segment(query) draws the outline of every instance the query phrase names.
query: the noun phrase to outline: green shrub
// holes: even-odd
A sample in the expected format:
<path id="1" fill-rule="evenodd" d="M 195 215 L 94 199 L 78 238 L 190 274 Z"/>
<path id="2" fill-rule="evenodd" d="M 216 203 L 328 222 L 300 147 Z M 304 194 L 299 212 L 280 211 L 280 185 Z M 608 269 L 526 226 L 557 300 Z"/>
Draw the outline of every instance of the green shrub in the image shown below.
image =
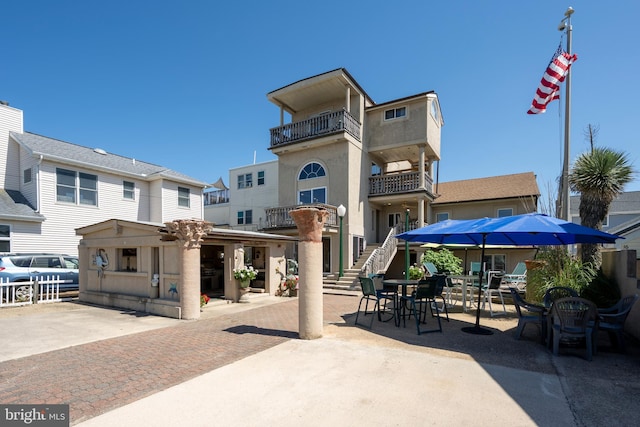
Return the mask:
<path id="1" fill-rule="evenodd" d="M 428 250 L 421 256 L 421 263 L 430 262 L 434 264 L 439 273 L 447 273 L 457 275 L 462 274 L 462 259 L 457 257 L 449 250 L 445 248 L 437 250 Z"/>
<path id="2" fill-rule="evenodd" d="M 568 253 L 566 246 L 555 246 L 553 247 L 542 247 L 536 256 L 536 260 L 541 262 L 541 267 L 527 270 L 527 299 L 533 302 L 541 302 L 547 289 L 560 286 L 574 289 L 581 296 L 592 282 L 596 276 L 597 272 L 591 264 L 583 264 L 579 258 Z"/>

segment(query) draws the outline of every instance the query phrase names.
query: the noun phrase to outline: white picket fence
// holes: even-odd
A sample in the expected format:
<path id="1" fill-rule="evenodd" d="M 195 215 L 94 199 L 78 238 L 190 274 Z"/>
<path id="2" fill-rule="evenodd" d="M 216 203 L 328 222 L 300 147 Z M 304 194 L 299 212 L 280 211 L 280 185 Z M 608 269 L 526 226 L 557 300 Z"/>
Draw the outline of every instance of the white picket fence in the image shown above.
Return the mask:
<path id="1" fill-rule="evenodd" d="M 58 276 L 42 276 L 37 277 L 33 280 L 24 282 L 11 282 L 0 279 L 0 307 L 19 306 L 33 304 L 58 302 L 62 301 L 59 294 L 59 285 L 66 280 L 60 280 Z"/>

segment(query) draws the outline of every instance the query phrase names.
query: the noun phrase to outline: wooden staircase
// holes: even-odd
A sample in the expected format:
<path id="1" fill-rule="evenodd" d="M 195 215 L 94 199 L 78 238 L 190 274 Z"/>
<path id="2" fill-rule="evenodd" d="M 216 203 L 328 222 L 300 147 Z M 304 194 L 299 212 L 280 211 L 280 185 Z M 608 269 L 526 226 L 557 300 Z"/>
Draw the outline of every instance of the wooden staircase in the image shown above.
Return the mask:
<path id="1" fill-rule="evenodd" d="M 364 264 L 371 254 L 379 245 L 374 243 L 375 244 L 368 244 L 367 247 L 356 262 L 352 267 L 344 270 L 344 276 L 340 278 L 338 276 L 338 272 L 326 275 L 323 280 L 323 288 L 328 289 L 348 291 L 360 291 L 359 275 Z"/>

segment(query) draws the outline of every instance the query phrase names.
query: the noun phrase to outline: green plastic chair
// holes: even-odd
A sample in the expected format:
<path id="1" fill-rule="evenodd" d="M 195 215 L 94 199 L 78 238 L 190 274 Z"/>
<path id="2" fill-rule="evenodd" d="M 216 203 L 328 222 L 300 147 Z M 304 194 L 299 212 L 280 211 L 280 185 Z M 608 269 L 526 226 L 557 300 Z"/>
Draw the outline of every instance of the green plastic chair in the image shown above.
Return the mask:
<path id="1" fill-rule="evenodd" d="M 442 294 L 446 281 L 446 276 L 442 275 L 436 275 L 419 281 L 415 291 L 409 296 L 402 296 L 400 299 L 400 305 L 402 312 L 403 326 L 406 326 L 406 318 L 413 316 L 415 319 L 416 327 L 418 335 L 431 332 L 442 332 L 442 325 L 440 315 L 440 311 L 437 306 L 436 298 L 443 298 Z M 436 317 L 438 324 L 438 329 L 421 330 L 420 323 L 426 323 L 426 312 L 428 306 L 432 317 Z M 443 307 L 449 322 L 448 311 L 445 303 Z M 407 308 L 409 311 L 408 315 L 406 312 Z"/>
<path id="2" fill-rule="evenodd" d="M 395 318 L 396 306 L 396 299 L 393 293 L 379 290 L 376 289 L 373 279 L 368 277 L 359 277 L 362 290 L 362 296 L 360 300 L 355 322 L 356 325 L 366 326 L 366 325 L 358 323 L 359 315 L 361 311 L 362 302 L 365 302 L 364 317 L 368 314 L 372 314 L 371 319 L 367 327 L 371 329 L 374 317 L 373 314 L 377 312 L 378 318 L 381 321 L 388 321 Z M 385 313 L 390 316 L 383 320 L 383 311 L 381 307 L 381 300 L 384 300 Z M 388 300 L 392 302 L 392 309 L 390 314 L 386 309 Z M 374 303 L 372 311 L 368 313 L 368 305 L 370 301 Z"/>

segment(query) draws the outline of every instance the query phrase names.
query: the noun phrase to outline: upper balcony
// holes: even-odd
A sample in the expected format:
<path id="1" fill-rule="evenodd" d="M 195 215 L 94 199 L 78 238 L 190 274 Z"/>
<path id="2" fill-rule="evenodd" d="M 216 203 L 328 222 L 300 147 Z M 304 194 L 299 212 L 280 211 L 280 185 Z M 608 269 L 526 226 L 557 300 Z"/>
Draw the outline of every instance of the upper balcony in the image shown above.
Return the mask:
<path id="1" fill-rule="evenodd" d="M 420 191 L 426 191 L 433 195 L 433 181 L 429 174 L 425 172 L 424 177 L 424 188 L 420 184 L 420 174 L 415 170 L 410 172 L 397 173 L 379 176 L 373 176 L 369 178 L 369 197 L 384 196 L 397 196 Z"/>
<path id="2" fill-rule="evenodd" d="M 288 206 L 284 206 L 266 209 L 266 220 L 263 225 L 263 230 L 290 228 L 296 228 L 296 225 L 289 213 L 293 210 L 302 206 L 309 207 L 316 207 L 326 209 L 329 214 L 325 222 L 325 227 L 338 227 L 338 222 L 337 209 L 335 206 L 315 203 L 316 204 L 309 204 Z"/>
<path id="3" fill-rule="evenodd" d="M 360 142 L 361 128 L 361 124 L 349 113 L 344 109 L 341 111 L 332 112 L 314 117 L 306 120 L 291 123 L 270 129 L 270 148 L 275 148 L 297 143 L 302 141 L 334 134 L 340 134 L 347 133 Z"/>

